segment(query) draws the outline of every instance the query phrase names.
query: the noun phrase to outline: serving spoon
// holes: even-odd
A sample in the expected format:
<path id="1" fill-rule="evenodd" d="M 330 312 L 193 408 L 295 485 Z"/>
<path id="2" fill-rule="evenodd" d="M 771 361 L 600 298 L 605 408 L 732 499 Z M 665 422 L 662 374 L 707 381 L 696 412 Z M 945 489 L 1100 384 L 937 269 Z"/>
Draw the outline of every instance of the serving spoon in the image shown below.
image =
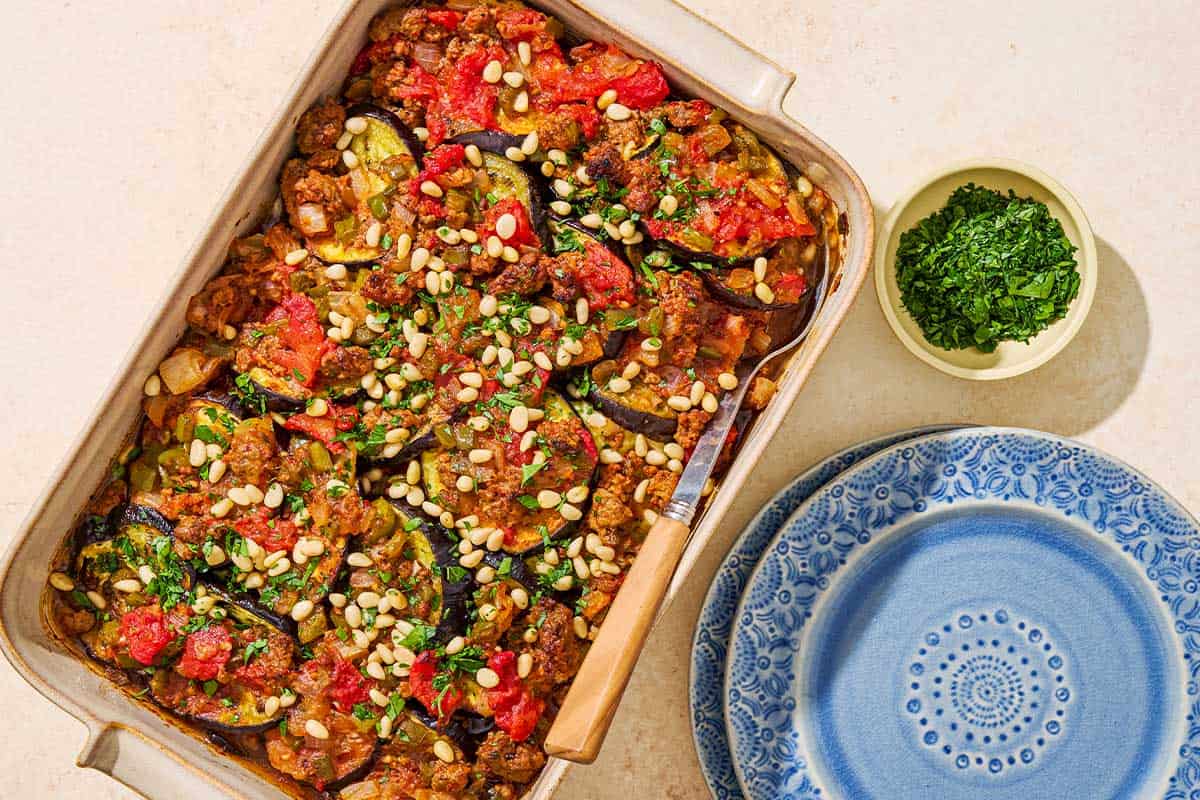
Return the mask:
<path id="1" fill-rule="evenodd" d="M 703 489 L 722 450 L 751 381 L 765 365 L 800 344 L 811 329 L 825 297 L 828 279 L 828 253 L 823 253 L 814 266 L 820 273 L 808 302 L 798 311 L 775 316 L 782 322 L 781 335 L 773 339 L 789 338 L 755 362 L 742 362 L 735 370 L 739 385 L 723 395 L 717 411 L 697 443 L 668 504 L 649 531 L 610 608 L 574 680 L 546 738 L 544 748 L 547 754 L 578 763 L 594 762 L 610 726 L 618 704 L 639 657 L 691 533 L 691 525 L 703 497 Z"/>

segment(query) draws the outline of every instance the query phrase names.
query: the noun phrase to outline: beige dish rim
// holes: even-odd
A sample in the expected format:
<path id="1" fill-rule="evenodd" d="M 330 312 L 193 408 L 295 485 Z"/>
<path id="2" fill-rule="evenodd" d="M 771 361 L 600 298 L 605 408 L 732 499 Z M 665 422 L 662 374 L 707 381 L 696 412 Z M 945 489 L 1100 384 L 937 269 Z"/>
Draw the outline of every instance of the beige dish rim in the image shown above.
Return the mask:
<path id="1" fill-rule="evenodd" d="M 883 222 L 875 245 L 874 266 L 877 299 L 892 331 L 910 352 L 925 363 L 943 372 L 962 379 L 981 381 L 1000 380 L 1017 376 L 1040 367 L 1064 349 L 1077 334 L 1087 317 L 1093 301 L 1097 282 L 1097 253 L 1093 231 L 1083 209 L 1065 186 L 1039 168 L 1017 160 L 1001 158 L 979 158 L 954 162 L 927 175 L 911 187 L 890 209 Z M 971 368 L 954 364 L 941 357 L 904 327 L 900 317 L 912 318 L 888 289 L 888 272 L 893 265 L 886 263 L 899 219 L 915 199 L 937 182 L 952 175 L 985 169 L 1002 170 L 1021 175 L 1041 185 L 1063 205 L 1080 234 L 1081 292 L 1074 302 L 1068 324 L 1058 330 L 1048 329 L 1036 338 L 1052 333 L 1058 338 L 1048 348 L 1007 366 Z"/>

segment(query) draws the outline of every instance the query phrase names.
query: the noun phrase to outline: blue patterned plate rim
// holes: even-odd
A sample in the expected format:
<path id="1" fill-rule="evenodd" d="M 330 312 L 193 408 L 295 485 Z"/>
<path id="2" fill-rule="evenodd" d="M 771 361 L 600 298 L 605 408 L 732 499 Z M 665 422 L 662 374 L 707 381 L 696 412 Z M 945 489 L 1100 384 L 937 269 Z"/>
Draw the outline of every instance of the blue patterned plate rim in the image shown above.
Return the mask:
<path id="1" fill-rule="evenodd" d="M 735 610 L 748 577 L 768 543 L 799 504 L 829 480 L 852 465 L 885 448 L 932 434 L 969 427 L 964 424 L 938 424 L 917 427 L 873 438 L 845 448 L 815 462 L 776 493 L 745 527 L 728 551 L 711 580 L 699 614 L 692 641 L 689 681 L 689 700 L 691 704 L 693 743 L 705 780 L 715 800 L 744 800 L 731 759 L 725 723 L 723 695 L 726 653 Z"/>
<path id="2" fill-rule="evenodd" d="M 836 719 L 868 718 L 881 734 L 898 735 L 914 754 L 926 744 L 921 776 L 967 776 L 977 768 L 982 780 L 963 797 L 1021 797 L 1040 780 L 1125 781 L 1104 797 L 1160 796 L 1172 800 L 1200 797 L 1200 623 L 1200 531 L 1194 518 L 1160 486 L 1126 463 L 1081 442 L 1037 431 L 1003 427 L 980 427 L 945 432 L 895 444 L 841 472 L 801 503 L 768 545 L 746 583 L 734 616 L 737 626 L 725 658 L 724 711 L 735 773 L 744 797 L 761 800 L 927 796 L 931 783 L 912 796 L 897 788 L 872 792 L 860 778 L 903 782 L 907 776 L 872 768 L 885 759 L 858 758 L 868 769 L 857 774 L 845 762 L 867 738 L 841 749 Z M 1031 647 L 1046 658 L 1009 677 L 1003 658 L 994 658 L 989 672 L 977 674 L 979 656 L 964 657 L 958 669 L 973 692 L 986 679 L 989 698 L 1019 705 L 1039 665 L 1049 689 L 1027 736 L 1068 732 L 1096 747 L 1095 724 L 1080 711 L 1058 723 L 1069 703 L 1090 709 L 1114 703 L 1137 707 L 1143 727 L 1106 740 L 1114 748 L 1140 736 L 1130 768 L 1093 753 L 1085 765 L 1067 758 L 1083 746 L 1046 744 L 1045 759 L 1033 748 L 1011 749 L 1007 759 L 952 752 L 945 730 L 917 728 L 916 718 L 934 708 L 924 693 L 888 709 L 897 717 L 913 711 L 913 719 L 884 723 L 868 712 L 838 714 L 823 694 L 835 686 L 839 667 L 813 678 L 814 665 L 843 657 L 841 640 L 866 635 L 851 627 L 829 640 L 821 610 L 869 630 L 871 615 L 842 611 L 840 598 L 872 587 L 855 576 L 889 569 L 878 551 L 907 557 L 927 544 L 908 545 L 947 518 L 969 528 L 980 513 L 980 532 L 1005 523 L 1005 516 L 1029 519 L 999 533 L 1029 548 L 1061 549 L 1075 563 L 1094 563 L 1099 586 L 1112 588 L 1129 620 L 1094 613 L 1107 624 L 1127 626 L 1124 638 L 1113 634 L 1111 646 L 1145 658 L 1123 685 L 1132 693 L 1079 697 L 1081 666 L 1063 663 L 1070 642 L 1051 641 L 1065 624 L 1026 617 L 1023 610 L 986 607 L 946 620 L 944 649 L 973 623 L 979 633 L 988 625 L 1015 638 L 1020 664 L 1030 663 L 1021 649 Z M 956 737 L 975 724 L 1009 722 L 980 716 L 984 710 L 943 687 L 950 716 L 929 722 L 935 728 L 966 719 Z M 937 658 L 933 626 L 911 664 L 912 692 L 929 693 L 934 669 L 917 681 L 920 658 Z M 973 546 L 987 536 L 933 539 L 934 545 Z M 938 773 L 929 771 L 943 745 L 950 756 Z M 966 785 L 949 782 L 939 790 L 956 798 Z M 1051 595 L 1063 588 L 1051 580 L 1038 591 Z M 1073 652 L 1095 660 L 1105 647 Z M 919 533 L 888 538 L 888 532 L 904 532 L 906 524 Z M 769 623 L 746 610 L 767 608 Z M 897 683 L 895 696 L 902 701 L 909 688 Z M 811 726 L 807 739 L 795 730 L 796 724 Z M 1068 783 L 1066 790 L 1052 796 L 1078 796 Z M 819 633 L 802 636 L 806 624 Z"/>

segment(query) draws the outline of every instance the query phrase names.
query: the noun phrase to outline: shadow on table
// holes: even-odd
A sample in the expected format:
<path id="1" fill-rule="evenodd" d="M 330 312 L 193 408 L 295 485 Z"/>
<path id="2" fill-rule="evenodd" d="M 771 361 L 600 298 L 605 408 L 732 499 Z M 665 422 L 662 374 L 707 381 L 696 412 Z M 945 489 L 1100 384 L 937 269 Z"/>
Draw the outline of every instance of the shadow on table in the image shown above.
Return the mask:
<path id="1" fill-rule="evenodd" d="M 1040 368 L 1004 382 L 1008 402 L 991 418 L 999 423 L 1040 429 L 1068 435 L 1076 435 L 1095 427 L 1114 413 L 1131 393 L 1139 380 L 1148 352 L 1150 324 L 1145 298 L 1133 269 L 1110 244 L 1097 238 L 1098 280 L 1093 306 L 1077 336 L 1065 349 Z M 987 385 L 972 387 L 977 407 L 987 407 Z"/>

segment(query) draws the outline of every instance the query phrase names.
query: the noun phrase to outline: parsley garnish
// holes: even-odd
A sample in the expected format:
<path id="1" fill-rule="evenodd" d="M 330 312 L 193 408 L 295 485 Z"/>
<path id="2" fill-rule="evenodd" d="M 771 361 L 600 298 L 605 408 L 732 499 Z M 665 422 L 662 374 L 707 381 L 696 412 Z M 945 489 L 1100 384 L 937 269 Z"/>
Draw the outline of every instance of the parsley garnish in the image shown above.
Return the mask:
<path id="1" fill-rule="evenodd" d="M 1066 314 L 1081 285 L 1073 246 L 1045 204 L 1029 198 L 1018 198 L 1011 189 L 1007 195 L 968 183 L 955 190 L 944 207 L 901 235 L 894 264 L 902 301 L 931 344 L 949 350 L 973 347 L 991 353 L 1001 341 L 1027 341 Z"/>
<path id="2" fill-rule="evenodd" d="M 268 641 L 265 639 L 259 639 L 246 645 L 242 655 L 243 664 L 248 664 L 253 657 L 268 650 Z"/>

